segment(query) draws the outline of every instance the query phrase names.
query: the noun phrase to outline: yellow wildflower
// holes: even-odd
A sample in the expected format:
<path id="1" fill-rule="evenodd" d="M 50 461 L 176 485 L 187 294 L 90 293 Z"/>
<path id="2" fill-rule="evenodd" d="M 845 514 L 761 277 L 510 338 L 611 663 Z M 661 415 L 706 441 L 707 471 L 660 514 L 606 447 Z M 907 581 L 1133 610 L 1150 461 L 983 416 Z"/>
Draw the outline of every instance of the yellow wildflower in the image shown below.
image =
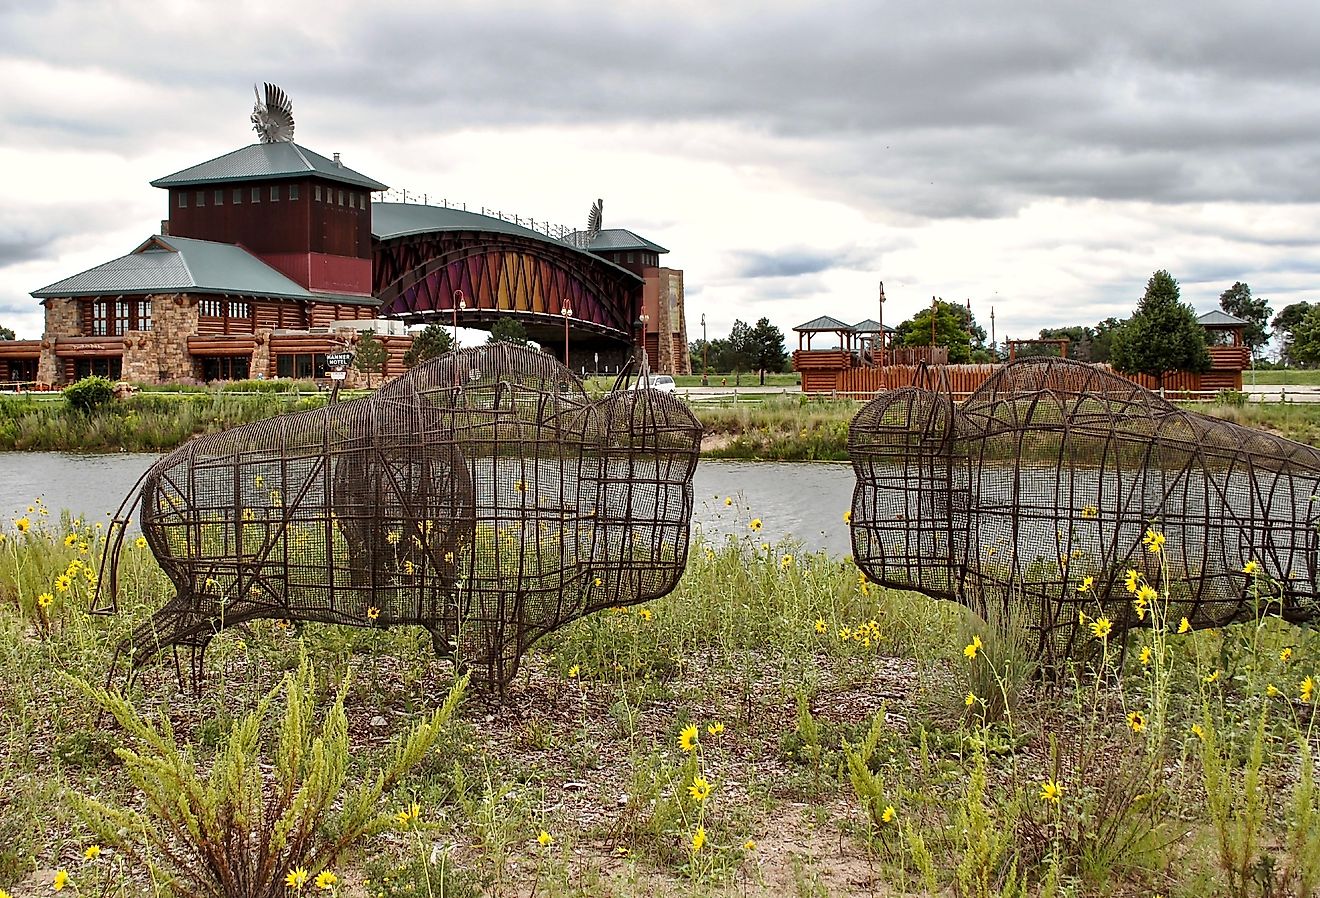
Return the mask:
<path id="1" fill-rule="evenodd" d="M 1086 592 L 1092 589 L 1094 585 L 1094 576 L 1085 576 L 1082 581 L 1081 585 L 1077 587 L 1077 592 L 1082 593 Z"/>
<path id="2" fill-rule="evenodd" d="M 793 564 L 794 558 L 791 554 L 786 554 L 781 557 L 780 564 L 781 568 L 785 569 Z"/>
<path id="3" fill-rule="evenodd" d="M 759 532 L 762 528 L 762 522 L 760 518 L 754 518 L 749 523 L 749 528 L 754 532 Z"/>
<path id="4" fill-rule="evenodd" d="M 980 649 L 983 649 L 983 643 L 979 635 L 973 637 L 973 641 L 966 646 L 963 651 L 964 656 L 969 659 L 975 659 Z"/>
<path id="5" fill-rule="evenodd" d="M 817 618 L 814 627 L 816 633 L 821 634 L 826 633 L 827 625 L 823 619 Z"/>
<path id="6" fill-rule="evenodd" d="M 1127 722 L 1130 728 L 1135 732 L 1141 732 L 1145 729 L 1147 724 L 1141 712 L 1133 710 L 1127 714 Z"/>
<path id="7" fill-rule="evenodd" d="M 308 876 L 307 870 L 301 866 L 289 871 L 286 876 L 285 881 L 286 887 L 296 889 L 301 889 L 306 883 Z"/>
<path id="8" fill-rule="evenodd" d="M 1047 780 L 1042 784 L 1039 796 L 1041 800 L 1059 804 L 1063 790 L 1061 784 L 1054 780 Z"/>
<path id="9" fill-rule="evenodd" d="M 602 586 L 602 579 L 596 576 L 593 580 L 593 584 L 596 588 Z"/>
<path id="10" fill-rule="evenodd" d="M 1219 678 L 1221 671 L 1217 669 L 1202 679 L 1204 682 L 1208 684 L 1216 682 Z"/>
<path id="11" fill-rule="evenodd" d="M 968 691 L 964 700 L 966 707 L 971 708 L 977 700 L 977 697 L 974 692 Z"/>
<path id="12" fill-rule="evenodd" d="M 1310 676 L 1308 676 L 1302 681 L 1299 692 L 1301 700 L 1309 703 L 1312 699 L 1315 686 L 1315 680 Z"/>
<path id="13" fill-rule="evenodd" d="M 751 839 L 747 839 L 742 846 L 744 851 L 750 852 L 755 850 L 757 846 L 755 841 Z"/>
<path id="14" fill-rule="evenodd" d="M 49 608 L 53 604 L 54 598 L 52 594 L 48 592 L 42 593 L 37 597 L 37 604 L 43 609 Z"/>
<path id="15" fill-rule="evenodd" d="M 263 475 L 258 474 L 254 478 L 254 486 L 259 489 L 264 488 L 265 484 L 265 479 Z"/>
<path id="16" fill-rule="evenodd" d="M 850 524 L 851 520 L 851 510 L 846 510 L 843 515 L 843 522 L 846 524 Z"/>
<path id="17" fill-rule="evenodd" d="M 1158 597 L 1158 592 L 1148 584 L 1142 584 L 1137 591 L 1137 599 L 1145 603 L 1149 603 L 1155 601 Z"/>
<path id="18" fill-rule="evenodd" d="M 514 485 L 515 489 L 519 494 L 525 491 L 526 485 L 523 480 L 517 480 Z"/>
<path id="19" fill-rule="evenodd" d="M 692 851 L 694 854 L 700 852 L 706 841 L 706 834 L 703 826 L 698 826 L 692 837 Z"/>
<path id="20" fill-rule="evenodd" d="M 552 835 L 546 830 L 542 829 L 537 836 L 537 842 L 543 847 L 547 847 L 552 844 L 554 840 Z"/>
<path id="21" fill-rule="evenodd" d="M 1206 736 L 1204 729 L 1200 724 L 1194 723 L 1190 729 L 1191 733 L 1203 741 L 1205 740 Z"/>
<path id="22" fill-rule="evenodd" d="M 85 850 L 84 855 L 85 859 L 89 860 L 93 860 L 99 857 L 101 850 L 100 846 L 96 844 L 91 845 Z"/>
<path id="23" fill-rule="evenodd" d="M 685 752 L 692 752 L 698 741 L 698 727 L 694 724 L 690 724 L 681 731 L 679 736 L 678 743 L 681 750 Z"/>
<path id="24" fill-rule="evenodd" d="M 724 732 L 725 728 L 722 722 L 716 721 L 709 725 L 707 729 L 708 734 L 712 736 L 718 736 Z"/>
<path id="25" fill-rule="evenodd" d="M 78 549 L 79 553 L 84 555 L 88 554 L 90 546 L 88 542 L 84 542 L 79 544 Z"/>
<path id="26" fill-rule="evenodd" d="M 1125 587 L 1129 593 L 1136 593 L 1140 580 L 1140 574 L 1134 569 L 1128 569 L 1125 576 Z"/>
<path id="27" fill-rule="evenodd" d="M 66 548 L 71 547 L 79 540 L 76 534 L 70 533 L 64 539 L 64 544 Z"/>
<path id="28" fill-rule="evenodd" d="M 15 520 L 14 523 L 15 527 L 19 533 L 25 533 L 29 530 L 30 522 L 27 517 L 22 517 Z"/>
<path id="29" fill-rule="evenodd" d="M 391 530 L 386 536 L 386 542 L 392 545 L 396 545 L 399 543 L 402 534 L 396 530 Z"/>
<path id="30" fill-rule="evenodd" d="M 897 811 L 891 804 L 883 810 L 881 817 L 882 823 L 887 824 L 891 823 L 897 818 Z"/>
<path id="31" fill-rule="evenodd" d="M 1184 616 L 1181 618 L 1178 630 L 1178 634 L 1184 634 L 1190 631 L 1192 628 L 1188 618 Z"/>
<path id="32" fill-rule="evenodd" d="M 568 678 L 577 678 L 580 672 L 580 666 L 577 664 L 573 664 L 568 670 L 567 674 Z"/>
<path id="33" fill-rule="evenodd" d="M 640 608 L 637 612 L 639 618 L 645 621 L 650 621 L 653 617 L 653 612 L 648 608 Z"/>
<path id="34" fill-rule="evenodd" d="M 1096 518 L 1098 515 L 1098 508 L 1094 505 L 1088 505 L 1083 507 L 1081 514 L 1082 518 Z"/>
<path id="35" fill-rule="evenodd" d="M 53 890 L 57 892 L 63 890 L 70 880 L 70 876 L 66 869 L 60 869 L 55 874 L 52 884 Z"/>
<path id="36" fill-rule="evenodd" d="M 337 875 L 331 871 L 324 870 L 319 873 L 315 879 L 315 883 L 316 887 L 322 890 L 329 890 L 333 888 L 338 881 Z"/>
<path id="37" fill-rule="evenodd" d="M 380 609 L 374 606 L 367 608 L 366 615 L 369 621 L 375 622 L 380 617 Z"/>
<path id="38" fill-rule="evenodd" d="M 1272 684 L 1267 684 L 1266 692 L 1268 697 L 1275 697 L 1280 694 L 1279 690 Z"/>
<path id="39" fill-rule="evenodd" d="M 1285 663 L 1291 660 L 1293 655 L 1293 651 L 1291 647 L 1285 647 L 1280 654 L 1280 660 Z"/>
<path id="40" fill-rule="evenodd" d="M 1243 573 L 1249 575 L 1253 575 L 1259 572 L 1260 566 L 1256 560 L 1252 559 L 1245 564 L 1242 570 Z"/>
<path id="41" fill-rule="evenodd" d="M 1078 624 L 1084 626 L 1087 622 L 1088 618 L 1083 610 L 1079 610 L 1078 615 Z"/>
<path id="42" fill-rule="evenodd" d="M 71 577 L 65 574 L 60 574 L 55 580 L 54 584 L 56 591 L 63 593 L 68 591 L 72 582 Z"/>
<path id="43" fill-rule="evenodd" d="M 688 788 L 689 795 L 697 802 L 704 802 L 709 795 L 712 788 L 710 783 L 702 776 L 698 775 L 693 780 L 691 784 Z"/>
<path id="44" fill-rule="evenodd" d="M 1141 650 L 1139 657 L 1140 662 L 1144 667 L 1150 663 L 1152 656 L 1152 649 L 1148 646 L 1144 646 Z"/>
<path id="45" fill-rule="evenodd" d="M 1143 544 L 1151 553 L 1156 554 L 1161 552 L 1165 543 L 1165 536 L 1152 528 L 1147 530 L 1142 540 Z"/>
<path id="46" fill-rule="evenodd" d="M 143 536 L 138 536 L 135 540 L 135 546 L 139 549 L 143 549 L 147 548 L 148 544 L 147 539 Z"/>
<path id="47" fill-rule="evenodd" d="M 1108 637 L 1112 630 L 1112 625 L 1110 620 L 1106 617 L 1101 617 L 1097 618 L 1091 623 L 1090 628 L 1095 638 L 1103 639 Z"/>
<path id="48" fill-rule="evenodd" d="M 726 497 L 724 501 L 725 507 L 730 506 L 734 503 L 731 497 Z"/>

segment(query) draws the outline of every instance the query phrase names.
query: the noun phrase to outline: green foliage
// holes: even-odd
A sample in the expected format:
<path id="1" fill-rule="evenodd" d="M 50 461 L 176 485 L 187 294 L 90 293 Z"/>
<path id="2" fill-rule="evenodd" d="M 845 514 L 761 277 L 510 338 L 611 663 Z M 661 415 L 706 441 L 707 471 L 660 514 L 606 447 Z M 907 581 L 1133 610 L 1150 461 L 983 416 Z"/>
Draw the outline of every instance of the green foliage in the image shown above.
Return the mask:
<path id="1" fill-rule="evenodd" d="M 1313 367 L 1320 363 L 1320 304 L 1309 306 L 1302 318 L 1291 330 L 1291 338 L 1286 345 L 1289 359 L 1297 364 Z"/>
<path id="2" fill-rule="evenodd" d="M 1068 357 L 1080 361 L 1094 363 L 1109 362 L 1112 342 L 1117 330 L 1124 322 L 1110 316 L 1093 327 L 1085 326 L 1072 326 L 1040 329 L 1039 335 L 1042 340 L 1069 339 Z M 1016 355 L 1020 357 L 1048 354 L 1056 354 L 1052 347 L 1040 346 L 1024 346 L 1018 348 Z"/>
<path id="3" fill-rule="evenodd" d="M 1261 779 L 1266 738 L 1267 711 L 1261 710 L 1246 765 L 1240 775 L 1235 773 L 1230 747 L 1224 744 L 1215 722 L 1207 712 L 1202 719 L 1202 763 L 1206 805 L 1215 832 L 1219 863 L 1227 879 L 1228 893 L 1236 898 L 1247 898 L 1261 859 L 1261 840 L 1267 807 L 1267 794 Z"/>
<path id="4" fill-rule="evenodd" d="M 16 335 L 14 330 L 5 326 L 0 326 L 0 340 L 16 340 Z"/>
<path id="5" fill-rule="evenodd" d="M 367 330 L 362 333 L 357 344 L 353 362 L 354 367 L 368 376 L 381 373 L 388 358 L 388 351 L 376 336 L 373 330 Z"/>
<path id="6" fill-rule="evenodd" d="M 168 882 L 175 895 L 222 898 L 276 898 L 285 894 L 285 876 L 301 867 L 312 876 L 336 863 L 360 838 L 381 831 L 392 822 L 381 801 L 405 775 L 423 761 L 440 738 L 466 689 L 466 678 L 452 687 L 444 703 L 393 744 L 384 766 L 351 784 L 348 723 L 344 708 L 347 679 L 317 725 L 318 694 L 313 666 L 304 653 L 298 666 L 249 713 L 236 723 L 207 773 L 189 748 L 179 746 L 167 715 L 154 722 L 140 714 L 121 693 L 79 683 L 81 689 L 124 728 L 126 746 L 116 750 L 142 803 L 121 807 L 88 795 L 76 795 L 76 810 L 100 840 L 148 867 L 157 883 Z M 273 706 L 281 693 L 285 704 L 277 718 Z"/>
<path id="7" fill-rule="evenodd" d="M 1244 333 L 1244 340 L 1254 358 L 1271 337 L 1267 329 L 1272 309 L 1267 299 L 1253 297 L 1249 286 L 1242 282 L 1236 282 L 1220 295 L 1220 305 L 1224 312 L 1249 322 Z"/>
<path id="8" fill-rule="evenodd" d="M 63 394 L 70 407 L 84 414 L 91 414 L 110 403 L 114 395 L 114 383 L 106 378 L 98 376 L 89 376 L 65 388 Z"/>
<path id="9" fill-rule="evenodd" d="M 857 797 L 867 814 L 873 832 L 879 832 L 894 823 L 897 813 L 888 791 L 884 775 L 876 770 L 873 760 L 885 735 L 885 712 L 882 708 L 873 718 L 866 736 L 856 748 L 845 744 L 844 751 L 849 780 Z"/>
<path id="10" fill-rule="evenodd" d="M 1026 894 L 1024 881 L 1019 877 L 1016 853 L 1014 849 L 1014 831 L 1018 806 L 1015 801 L 1001 808 L 997 820 L 987 796 L 987 777 L 984 757 L 978 754 L 968 779 L 966 794 L 955 814 L 954 827 L 962 836 L 962 856 L 954 871 L 954 894 L 960 898 L 1018 898 Z"/>
<path id="11" fill-rule="evenodd" d="M 1191 306 L 1181 302 L 1178 284 L 1166 270 L 1155 271 L 1149 281 L 1146 291 L 1134 314 L 1118 332 L 1113 341 L 1111 362 L 1118 371 L 1129 374 L 1145 374 L 1157 379 L 1162 388 L 1165 373 L 1177 371 L 1201 372 L 1207 370 L 1210 363 L 1206 345 L 1205 331 Z"/>
<path id="12" fill-rule="evenodd" d="M 526 330 L 520 322 L 510 317 L 501 317 L 492 327 L 487 339 L 488 344 L 500 342 L 508 343 L 519 346 L 527 346 L 529 342 Z"/>
<path id="13" fill-rule="evenodd" d="M 1314 306 L 1311 302 L 1299 301 L 1286 306 L 1275 315 L 1271 322 L 1271 327 L 1275 337 L 1279 339 L 1281 344 L 1280 357 L 1284 362 L 1291 364 L 1297 364 L 1301 362 L 1293 356 L 1293 346 L 1296 332 Z"/>
<path id="14" fill-rule="evenodd" d="M 934 345 L 948 348 L 950 362 L 955 364 L 971 362 L 974 352 L 984 350 L 986 333 L 976 322 L 974 316 L 966 305 L 938 300 L 933 307 L 924 308 L 912 318 L 900 323 L 895 341 L 898 346 L 913 347 L 930 346 L 932 339 L 932 312 L 935 320 Z"/>
<path id="15" fill-rule="evenodd" d="M 431 322 L 421 332 L 414 335 L 412 344 L 402 357 L 402 362 L 405 367 L 410 369 L 421 362 L 450 352 L 453 348 L 451 332 L 438 322 Z"/>

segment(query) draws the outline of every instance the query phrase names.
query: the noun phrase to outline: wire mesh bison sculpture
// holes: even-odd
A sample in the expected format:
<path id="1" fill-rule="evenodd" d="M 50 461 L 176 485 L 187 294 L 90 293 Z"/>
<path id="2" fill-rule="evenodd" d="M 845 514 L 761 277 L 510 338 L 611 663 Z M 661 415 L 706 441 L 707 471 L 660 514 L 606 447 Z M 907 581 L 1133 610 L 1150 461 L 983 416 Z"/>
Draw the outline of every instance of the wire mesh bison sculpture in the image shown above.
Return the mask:
<path id="1" fill-rule="evenodd" d="M 849 426 L 849 453 L 857 477 L 850 516 L 855 562 L 877 583 L 963 603 L 983 614 L 997 609 L 1023 628 L 1030 647 L 1046 665 L 1086 655 L 1096 644 L 1085 622 L 1103 616 L 1111 621 L 1114 641 L 1133 628 L 1152 625 L 1148 606 L 1133 591 L 1139 582 L 1159 591 L 1167 619 L 1196 628 L 1219 626 L 1267 610 L 1295 622 L 1316 616 L 1317 498 L 1320 493 L 1320 450 L 1181 408 L 1104 368 L 1062 359 L 1027 359 L 1005 365 L 959 406 L 944 390 L 913 387 L 885 393 L 864 406 Z"/>
<path id="2" fill-rule="evenodd" d="M 617 390 L 594 402 L 567 368 L 541 352 L 501 342 L 462 350 L 425 362 L 371 396 L 242 426 L 196 439 L 154 463 L 141 481 L 141 531 L 177 594 L 120 647 L 134 671 L 164 647 L 191 648 L 194 682 L 199 681 L 205 648 L 222 628 L 261 618 L 381 627 L 411 623 L 429 629 L 436 650 L 501 690 L 514 676 L 521 656 L 538 637 L 595 610 L 653 600 L 673 590 L 685 565 L 701 426 L 681 400 L 650 390 Z M 107 551 L 110 587 L 98 610 L 115 610 L 115 574 L 124 532 L 122 525 Z M 116 518 L 122 521 L 134 503 L 132 494 Z"/>

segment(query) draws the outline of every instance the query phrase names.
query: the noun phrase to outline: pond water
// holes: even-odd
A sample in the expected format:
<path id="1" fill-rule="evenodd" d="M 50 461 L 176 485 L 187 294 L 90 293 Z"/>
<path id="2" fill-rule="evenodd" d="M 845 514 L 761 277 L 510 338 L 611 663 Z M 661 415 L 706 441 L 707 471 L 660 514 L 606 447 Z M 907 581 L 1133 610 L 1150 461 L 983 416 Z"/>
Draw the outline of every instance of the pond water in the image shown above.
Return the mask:
<path id="1" fill-rule="evenodd" d="M 823 549 L 839 557 L 851 553 L 849 530 L 842 518 L 851 501 L 854 479 L 851 465 L 821 463 L 741 462 L 702 460 L 694 477 L 694 523 L 709 540 L 721 541 L 728 535 L 753 538 L 757 543 L 793 540 L 809 550 Z M 90 521 L 107 520 L 157 455 L 132 453 L 94 454 L 44 452 L 28 453 L 0 453 L 0 521 L 23 515 L 39 496 L 55 517 L 62 509 Z M 764 528 L 753 536 L 748 524 L 758 517 Z"/>

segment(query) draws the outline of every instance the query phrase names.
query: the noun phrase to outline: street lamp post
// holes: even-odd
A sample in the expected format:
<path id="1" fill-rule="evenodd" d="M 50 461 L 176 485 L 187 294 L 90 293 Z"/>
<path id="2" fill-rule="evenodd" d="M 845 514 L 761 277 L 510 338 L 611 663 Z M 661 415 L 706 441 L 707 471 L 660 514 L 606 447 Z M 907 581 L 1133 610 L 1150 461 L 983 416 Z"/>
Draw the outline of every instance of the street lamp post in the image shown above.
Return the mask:
<path id="1" fill-rule="evenodd" d="M 708 351 L 707 328 L 706 315 L 703 313 L 701 317 L 701 324 L 703 331 L 703 367 L 702 386 L 709 386 L 708 371 Z"/>
<path id="2" fill-rule="evenodd" d="M 645 344 L 646 328 L 649 321 L 649 316 L 643 313 L 639 317 L 637 324 L 639 332 L 639 352 L 641 360 L 642 369 L 647 370 L 647 358 Z"/>
<path id="3" fill-rule="evenodd" d="M 561 314 L 564 318 L 564 358 L 565 366 L 571 370 L 571 366 L 569 358 L 569 321 L 573 313 L 571 308 L 566 303 L 561 309 Z"/>
<path id="4" fill-rule="evenodd" d="M 884 377 L 885 363 L 886 337 L 883 320 L 883 308 L 886 297 L 882 280 L 879 283 L 879 318 L 878 322 L 879 326 L 879 364 L 882 386 L 885 382 Z"/>
<path id="5" fill-rule="evenodd" d="M 451 341 L 452 345 L 451 349 L 455 351 L 458 347 L 457 334 L 457 315 L 460 305 L 465 309 L 464 295 L 461 289 L 457 289 L 453 293 L 451 305 L 452 319 Z"/>

